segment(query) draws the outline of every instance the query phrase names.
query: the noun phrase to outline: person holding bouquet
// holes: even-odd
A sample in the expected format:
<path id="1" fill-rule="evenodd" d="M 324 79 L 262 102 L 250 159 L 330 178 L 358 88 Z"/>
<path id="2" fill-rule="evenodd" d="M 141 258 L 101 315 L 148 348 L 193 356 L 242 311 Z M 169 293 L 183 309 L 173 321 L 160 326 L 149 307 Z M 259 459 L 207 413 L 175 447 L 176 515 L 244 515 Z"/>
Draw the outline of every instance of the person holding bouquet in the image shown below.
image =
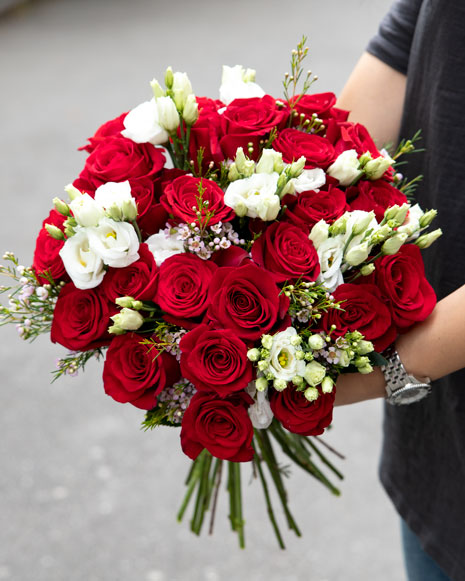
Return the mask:
<path id="1" fill-rule="evenodd" d="M 429 318 L 398 338 L 395 346 L 398 354 L 390 352 L 405 385 L 409 382 L 408 374 L 420 383 L 432 382 L 431 394 L 412 405 L 386 405 L 384 436 L 380 474 L 381 480 L 402 519 L 405 561 L 410 580 L 433 581 L 451 579 L 465 579 L 465 433 L 465 290 L 463 275 L 465 268 L 465 240 L 461 218 L 465 215 L 465 189 L 463 184 L 465 79 L 465 69 L 462 56 L 465 52 L 465 5 L 438 0 L 399 0 L 392 6 L 350 77 L 337 105 L 352 112 L 348 120 L 364 123 L 379 145 L 398 142 L 400 136 L 409 136 L 421 128 L 424 150 L 410 157 L 406 174 L 423 174 L 423 179 L 415 195 L 421 207 L 436 207 L 445 237 L 425 256 L 426 274 L 438 294 L 438 304 Z M 338 379 L 336 404 L 342 405 L 384 396 L 392 403 L 393 393 L 402 387 L 378 367 L 369 375 L 343 375 Z M 389 282 L 393 296 L 401 299 L 403 291 L 394 277 Z"/>

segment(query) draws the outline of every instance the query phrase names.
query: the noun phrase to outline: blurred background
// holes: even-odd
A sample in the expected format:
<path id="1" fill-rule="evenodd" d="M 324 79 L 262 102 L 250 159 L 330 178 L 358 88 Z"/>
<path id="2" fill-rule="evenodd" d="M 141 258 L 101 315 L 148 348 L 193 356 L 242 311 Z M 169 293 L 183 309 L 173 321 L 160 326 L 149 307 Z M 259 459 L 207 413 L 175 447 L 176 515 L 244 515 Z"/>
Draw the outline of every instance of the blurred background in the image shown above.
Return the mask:
<path id="1" fill-rule="evenodd" d="M 43 336 L 32 347 L 19 341 L 15 329 L 3 329 L 0 335 L 2 384 L 0 391 L 0 578 L 24 581 L 211 581 L 245 579 L 252 581 L 391 581 L 404 579 L 397 518 L 377 479 L 382 419 L 382 402 L 372 402 L 337 410 L 327 441 L 348 458 L 338 464 L 346 476 L 339 499 L 295 468 L 288 483 L 292 507 L 304 535 L 301 539 L 286 534 L 287 551 L 279 550 L 268 520 L 259 482 L 249 482 L 250 468 L 243 469 L 247 550 L 241 551 L 228 527 L 225 490 L 220 499 L 214 536 L 194 537 L 188 530 L 188 519 L 179 525 L 174 518 L 184 492 L 183 480 L 190 462 L 180 451 L 178 431 L 165 428 L 147 434 L 140 430 L 141 410 L 118 404 L 104 394 L 99 364 L 91 365 L 85 374 L 49 384 L 55 361 L 64 351 Z M 238 64 L 257 69 L 257 83 L 278 98 L 291 51 L 305 33 L 310 49 L 308 66 L 320 76 L 313 92 L 340 90 L 391 0 L 214 1 L 210 0 L 37 0 L 28 2 L 0 1 L 0 250 L 16 252 L 22 263 L 29 266 L 40 222 L 48 214 L 53 196 L 62 195 L 64 185 L 75 179 L 84 165 L 85 154 L 77 150 L 100 124 L 151 97 L 149 82 L 154 76 L 162 80 L 166 65 L 188 73 L 196 94 L 217 97 L 222 64 Z"/>

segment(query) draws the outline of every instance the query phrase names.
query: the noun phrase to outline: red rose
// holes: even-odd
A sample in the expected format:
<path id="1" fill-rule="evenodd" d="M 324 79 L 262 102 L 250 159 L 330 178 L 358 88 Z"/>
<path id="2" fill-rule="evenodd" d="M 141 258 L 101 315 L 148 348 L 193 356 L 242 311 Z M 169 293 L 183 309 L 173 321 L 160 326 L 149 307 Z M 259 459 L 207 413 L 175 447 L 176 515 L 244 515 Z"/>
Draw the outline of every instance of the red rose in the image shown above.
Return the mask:
<path id="1" fill-rule="evenodd" d="M 359 155 L 369 151 L 375 159 L 381 155 L 368 131 L 363 125 L 346 121 L 342 122 L 333 120 L 329 120 L 326 137 L 334 146 L 336 157 L 344 151 L 348 150 L 355 149 Z"/>
<path id="2" fill-rule="evenodd" d="M 272 147 L 277 151 L 283 153 L 283 159 L 287 164 L 297 160 L 303 155 L 306 159 L 305 168 L 309 169 L 317 167 L 326 168 L 334 161 L 335 157 L 334 148 L 328 140 L 320 136 L 303 132 L 299 130 L 290 128 L 291 129 L 285 129 L 279 133 L 277 138 L 273 142 Z"/>
<path id="3" fill-rule="evenodd" d="M 45 283 L 49 282 L 47 278 L 40 275 L 47 273 L 52 277 L 54 281 L 69 280 L 62 260 L 59 253 L 64 244 L 64 240 L 56 240 L 49 234 L 45 228 L 45 224 L 51 224 L 63 230 L 63 222 L 67 219 L 55 210 L 51 210 L 50 214 L 43 222 L 43 226 L 37 237 L 32 266 L 37 276 L 41 282 Z"/>
<path id="4" fill-rule="evenodd" d="M 181 445 L 185 454 L 192 459 L 196 458 L 205 447 L 214 456 L 221 459 L 236 462 L 245 462 L 253 459 L 254 451 L 252 446 L 253 428 L 247 409 L 254 401 L 245 393 L 238 394 L 222 399 L 212 392 L 197 392 L 192 398 L 182 420 L 181 436 Z"/>
<path id="5" fill-rule="evenodd" d="M 190 325 L 185 319 L 194 319 L 202 316 L 210 303 L 209 291 L 212 279 L 218 267 L 210 261 L 205 261 L 192 254 L 180 253 L 167 259 L 160 265 L 157 295 L 155 300 L 168 315 L 167 320 L 181 326 Z"/>
<path id="6" fill-rule="evenodd" d="M 198 390 L 215 392 L 222 398 L 235 392 L 243 390 L 253 378 L 253 367 L 247 356 L 248 349 L 245 343 L 230 330 L 215 330 L 205 325 L 200 325 L 183 336 L 180 343 L 181 355 L 181 367 L 182 375 L 194 384 Z"/>
<path id="7" fill-rule="evenodd" d="M 315 114 L 324 121 L 334 118 L 344 122 L 348 118 L 349 112 L 334 107 L 336 100 L 334 93 L 328 92 L 327 93 L 323 93 L 308 95 L 298 95 L 289 101 L 292 102 L 297 101 L 295 108 L 299 116 L 295 117 L 294 124 L 299 124 L 301 121 L 300 115 L 304 114 L 306 119 L 311 120 L 313 114 Z"/>
<path id="8" fill-rule="evenodd" d="M 160 352 L 154 347 L 142 344 L 143 337 L 134 333 L 128 333 L 114 337 L 106 355 L 103 373 L 104 391 L 115 400 L 121 403 L 130 403 L 140 409 L 149 410 L 155 407 L 157 403 L 157 396 L 165 387 L 170 386 L 178 380 L 180 376 L 178 363 L 174 357 L 165 352 Z M 158 338 L 154 336 L 153 341 L 157 342 Z"/>
<path id="9" fill-rule="evenodd" d="M 309 239 L 307 233 L 297 226 L 283 222 L 273 222 L 252 245 L 251 253 L 254 261 L 271 274 L 277 283 L 286 281 L 294 282 L 298 279 L 309 281 L 316 280 L 320 272 L 319 257 L 313 244 Z"/>
<path id="10" fill-rule="evenodd" d="M 101 289 L 106 295 L 109 301 L 114 303 L 117 298 L 126 296 L 130 296 L 137 300 L 146 301 L 153 301 L 156 295 L 158 278 L 158 269 L 153 256 L 147 245 L 143 243 L 139 248 L 139 259 L 124 268 L 109 268 L 101 284 Z"/>
<path id="11" fill-rule="evenodd" d="M 137 223 L 144 238 L 146 238 L 158 232 L 165 227 L 169 217 L 166 209 L 162 206 L 157 197 L 155 188 L 156 182 L 149 178 L 144 178 L 139 180 L 130 181 L 131 189 L 131 194 L 136 201 L 138 214 L 137 217 Z"/>
<path id="12" fill-rule="evenodd" d="M 191 129 L 189 148 L 190 148 L 190 157 L 194 160 L 196 170 L 198 170 L 197 155 L 199 150 L 203 149 L 202 164 L 205 170 L 211 162 L 217 165 L 224 160 L 224 156 L 220 146 L 219 140 L 222 133 L 221 126 L 221 117 L 217 111 L 225 105 L 220 101 L 214 100 L 203 97 L 196 97 L 199 110 L 199 117 L 197 121 Z"/>
<path id="13" fill-rule="evenodd" d="M 374 211 L 378 222 L 382 221 L 384 217 L 384 213 L 387 208 L 396 204 L 401 205 L 408 202 L 407 197 L 396 188 L 385 181 L 381 180 L 377 180 L 373 181 L 363 180 L 356 186 L 352 187 L 347 190 L 348 199 L 353 198 L 350 204 L 350 209 L 355 210 Z"/>
<path id="14" fill-rule="evenodd" d="M 326 394 L 321 393 L 315 401 L 311 402 L 306 399 L 302 391 L 298 391 L 291 383 L 289 386 L 281 392 L 274 390 L 270 390 L 270 405 L 275 418 L 290 432 L 306 436 L 313 436 L 322 434 L 325 428 L 331 424 L 335 393 L 335 388 L 332 393 Z"/>
<path id="15" fill-rule="evenodd" d="M 238 246 L 231 245 L 229 248 L 219 250 L 213 253 L 211 257 L 212 261 L 219 266 L 239 267 L 243 264 L 251 261 L 249 254 L 245 249 Z"/>
<path id="16" fill-rule="evenodd" d="M 372 284 L 341 284 L 332 294 L 337 302 L 341 301 L 341 310 L 331 308 L 323 314 L 320 322 L 321 328 L 328 332 L 333 324 L 337 327 L 332 332 L 332 336 L 341 336 L 350 331 L 358 331 L 364 335 L 365 339 L 373 342 L 376 351 L 380 352 L 393 343 L 396 337 L 396 332 L 392 322 L 390 311 L 383 302 L 381 294 L 376 286 Z"/>
<path id="17" fill-rule="evenodd" d="M 220 140 L 220 144 L 225 156 L 234 159 L 238 147 L 242 147 L 247 155 L 256 160 L 260 152 L 260 140 L 265 139 L 274 128 L 283 129 L 289 116 L 289 106 L 278 106 L 276 100 L 268 94 L 261 98 L 257 97 L 253 98 L 237 99 L 228 105 L 221 116 L 223 136 Z M 253 145 L 253 154 L 248 153 L 249 143 Z"/>
<path id="18" fill-rule="evenodd" d="M 134 180 L 147 177 L 155 177 L 165 164 L 165 156 L 161 148 L 157 148 L 150 144 L 139 144 L 123 137 L 112 137 L 99 142 L 87 159 L 85 166 L 79 177 L 82 182 L 91 184 L 95 189 L 106 182 L 121 182 L 127 180 Z"/>
<path id="19" fill-rule="evenodd" d="M 391 312 L 393 321 L 399 330 L 404 331 L 414 324 L 427 318 L 433 310 L 436 303 L 436 296 L 434 291 L 425 276 L 424 266 L 420 250 L 413 244 L 407 244 L 402 246 L 399 252 L 394 255 L 383 256 L 375 261 L 376 268 L 372 276 Z"/>
<path id="20" fill-rule="evenodd" d="M 207 319 L 213 322 L 216 327 L 232 329 L 238 337 L 248 340 L 257 340 L 264 334 L 280 330 L 290 325 L 290 319 L 287 312 L 289 305 L 289 299 L 281 293 L 270 273 L 253 264 L 246 264 L 239 267 L 227 267 L 219 268 L 211 281 L 210 304 L 207 313 Z"/>
<path id="21" fill-rule="evenodd" d="M 284 215 L 284 219 L 293 223 L 299 226 L 305 225 L 310 229 L 319 221 L 323 219 L 328 223 L 332 223 L 341 216 L 348 210 L 345 193 L 334 186 L 330 185 L 327 191 L 322 191 L 318 192 L 310 191 L 304 192 L 296 196 L 287 195 L 283 201 L 287 208 Z"/>
<path id="22" fill-rule="evenodd" d="M 79 150 L 84 150 L 90 153 L 93 151 L 98 144 L 110 137 L 116 136 L 120 136 L 121 132 L 124 128 L 124 120 L 128 112 L 122 114 L 116 118 L 109 121 L 103 124 L 96 132 L 92 138 L 88 138 L 89 144 L 79 148 Z"/>
<path id="23" fill-rule="evenodd" d="M 204 206 L 202 210 L 201 223 L 207 223 L 213 225 L 221 221 L 226 222 L 232 220 L 235 216 L 233 209 L 225 205 L 224 200 L 224 191 L 212 180 L 185 175 L 177 178 L 166 185 L 164 192 L 161 198 L 161 202 L 167 211 L 180 221 L 186 223 L 199 222 L 199 218 L 196 213 L 199 205 L 198 201 L 201 196 L 202 202 L 208 202 L 208 211 Z M 213 213 L 210 218 L 206 217 L 206 211 Z"/>
<path id="24" fill-rule="evenodd" d="M 111 306 L 99 289 L 81 290 L 76 288 L 73 283 L 68 283 L 61 290 L 55 307 L 51 330 L 51 341 L 60 344 L 73 351 L 84 351 L 97 348 L 107 344 L 112 340 L 107 330 L 111 322 L 110 317 L 116 310 L 110 310 Z"/>

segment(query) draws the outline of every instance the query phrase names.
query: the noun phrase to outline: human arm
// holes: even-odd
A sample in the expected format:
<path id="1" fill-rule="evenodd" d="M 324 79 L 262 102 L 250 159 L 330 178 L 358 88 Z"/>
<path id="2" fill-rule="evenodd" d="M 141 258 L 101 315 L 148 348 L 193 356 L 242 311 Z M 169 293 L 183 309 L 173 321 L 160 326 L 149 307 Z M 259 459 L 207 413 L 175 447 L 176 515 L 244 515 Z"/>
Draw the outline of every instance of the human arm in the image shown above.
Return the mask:
<path id="1" fill-rule="evenodd" d="M 433 380 L 437 379 L 465 367 L 465 284 L 457 290 L 438 302 L 431 315 L 423 322 L 415 326 L 396 341 L 396 348 L 407 372 L 419 379 L 427 377 Z M 343 405 L 386 396 L 384 378 L 380 369 L 376 368 L 371 374 L 363 375 L 357 373 L 341 375 L 337 381 L 336 400 L 336 405 Z"/>

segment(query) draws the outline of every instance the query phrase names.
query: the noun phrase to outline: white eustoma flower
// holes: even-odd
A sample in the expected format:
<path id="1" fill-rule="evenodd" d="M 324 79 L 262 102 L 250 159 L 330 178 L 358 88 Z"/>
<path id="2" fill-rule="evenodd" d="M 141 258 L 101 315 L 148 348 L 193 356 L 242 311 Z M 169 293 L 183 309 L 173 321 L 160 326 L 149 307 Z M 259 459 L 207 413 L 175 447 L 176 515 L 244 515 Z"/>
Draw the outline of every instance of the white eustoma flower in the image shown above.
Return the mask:
<path id="1" fill-rule="evenodd" d="M 321 270 L 318 281 L 320 283 L 332 293 L 339 285 L 343 283 L 343 276 L 341 271 L 341 267 L 345 243 L 343 235 L 328 238 L 321 243 L 317 249 Z"/>
<path id="2" fill-rule="evenodd" d="M 139 239 L 133 226 L 126 222 L 118 222 L 106 217 L 100 221 L 99 226 L 88 229 L 89 244 L 91 249 L 101 258 L 106 265 L 117 268 L 122 268 L 127 266 L 139 259 Z"/>
<path id="3" fill-rule="evenodd" d="M 302 359 L 297 359 L 296 352 L 301 351 L 301 347 L 295 345 L 295 340 L 298 336 L 296 329 L 289 326 L 286 330 L 275 334 L 272 338 L 272 344 L 270 350 L 270 355 L 269 366 L 266 371 L 273 375 L 275 379 L 280 379 L 287 382 L 291 381 L 296 376 L 302 376 L 305 370 L 306 362 Z"/>
<path id="4" fill-rule="evenodd" d="M 85 227 L 97 226 L 101 218 L 104 218 L 104 211 L 100 204 L 88 194 L 84 193 L 85 194 L 76 195 L 70 203 L 69 206 L 78 225 Z"/>
<path id="5" fill-rule="evenodd" d="M 95 192 L 95 201 L 105 210 L 110 213 L 112 208 L 120 212 L 122 219 L 134 220 L 137 215 L 137 208 L 136 201 L 131 194 L 131 187 L 129 181 L 123 182 L 108 182 L 98 187 Z"/>
<path id="6" fill-rule="evenodd" d="M 227 206 L 233 208 L 240 217 L 245 215 L 252 218 L 260 218 L 265 221 L 275 220 L 281 208 L 279 196 L 276 194 L 279 175 L 275 171 L 271 174 L 255 174 L 247 178 L 237 180 L 230 184 L 225 192 L 224 201 Z"/>
<path id="7" fill-rule="evenodd" d="M 263 97 L 265 94 L 264 90 L 257 84 L 254 81 L 255 76 L 253 71 L 249 69 L 245 70 L 240 64 L 233 67 L 223 66 L 222 81 L 220 88 L 220 100 L 228 106 L 234 99 L 242 98 Z"/>
<path id="8" fill-rule="evenodd" d="M 315 387 L 320 384 L 323 380 L 326 374 L 326 368 L 322 365 L 316 361 L 312 361 L 306 365 L 304 375 L 305 379 L 310 386 Z"/>
<path id="9" fill-rule="evenodd" d="M 301 193 L 305 191 L 313 191 L 317 190 L 321 187 L 326 183 L 326 175 L 324 171 L 320 168 L 316 168 L 312 169 L 304 169 L 300 175 L 293 180 L 293 185 L 296 193 Z"/>
<path id="10" fill-rule="evenodd" d="M 59 253 L 63 261 L 66 271 L 77 288 L 82 289 L 89 289 L 98 286 L 102 281 L 105 274 L 103 261 L 99 255 L 93 250 L 90 244 L 87 228 L 79 228 L 73 236 L 67 239 Z"/>
<path id="11" fill-rule="evenodd" d="M 142 103 L 130 111 L 126 116 L 123 122 L 125 129 L 120 133 L 125 137 L 137 143 L 150 143 L 154 145 L 159 145 L 168 142 L 169 138 L 167 131 L 159 124 L 158 109 L 154 98 L 149 101 Z"/>
<path id="12" fill-rule="evenodd" d="M 332 165 L 328 168 L 327 173 L 332 177 L 337 178 L 342 186 L 348 186 L 355 180 L 362 175 L 363 172 L 361 171 L 357 152 L 353 149 L 344 151 L 340 154 Z"/>
<path id="13" fill-rule="evenodd" d="M 185 252 L 184 247 L 184 242 L 179 239 L 177 230 L 172 234 L 169 229 L 164 229 L 146 239 L 146 243 L 154 257 L 157 266 L 159 266 L 168 258 L 177 254 Z"/>
<path id="14" fill-rule="evenodd" d="M 409 241 L 418 237 L 420 228 L 420 220 L 424 214 L 424 213 L 419 204 L 416 204 L 409 209 L 409 210 L 405 220 L 402 225 L 397 228 L 397 232 L 402 233 L 407 233 Z"/>
<path id="15" fill-rule="evenodd" d="M 139 329 L 144 323 L 144 319 L 139 312 L 129 308 L 124 307 L 126 308 L 122 308 L 120 312 L 110 318 L 114 321 L 115 326 L 122 330 L 128 331 L 135 330 Z"/>
<path id="16" fill-rule="evenodd" d="M 179 126 L 180 122 L 179 115 L 174 102 L 170 97 L 161 97 L 156 99 L 156 103 L 158 112 L 158 123 L 170 134 L 175 132 Z"/>
<path id="17" fill-rule="evenodd" d="M 322 219 L 314 225 L 310 233 L 309 238 L 313 243 L 316 249 L 318 250 L 319 246 L 328 239 L 329 235 L 329 224 Z"/>
<path id="18" fill-rule="evenodd" d="M 186 73 L 174 72 L 173 77 L 173 82 L 172 89 L 174 97 L 174 101 L 178 110 L 182 111 L 187 100 L 188 96 L 193 94 L 192 86 L 190 81 Z"/>
<path id="19" fill-rule="evenodd" d="M 274 172 L 281 173 L 284 168 L 284 165 L 281 152 L 278 152 L 272 149 L 263 149 L 259 160 L 257 164 L 255 169 L 256 173 L 266 173 L 270 174 Z"/>
<path id="20" fill-rule="evenodd" d="M 254 399 L 254 403 L 248 409 L 248 414 L 255 429 L 267 429 L 271 423 L 274 416 L 273 415 L 267 395 L 267 390 L 261 391 L 256 390 L 255 382 L 251 382 L 246 388 L 245 391 Z"/>

